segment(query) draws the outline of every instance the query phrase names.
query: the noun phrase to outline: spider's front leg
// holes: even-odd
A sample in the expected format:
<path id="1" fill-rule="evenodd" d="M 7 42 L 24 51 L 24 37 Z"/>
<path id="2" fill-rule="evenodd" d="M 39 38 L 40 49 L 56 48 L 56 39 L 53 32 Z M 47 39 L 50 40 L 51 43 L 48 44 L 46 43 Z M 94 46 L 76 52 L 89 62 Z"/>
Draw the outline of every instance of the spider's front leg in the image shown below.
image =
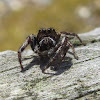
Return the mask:
<path id="1" fill-rule="evenodd" d="M 43 74 L 45 70 L 48 69 L 51 64 L 55 61 L 57 56 L 59 55 L 55 54 L 55 56 L 51 58 L 49 62 L 46 66 L 46 67 L 42 69 Z M 50 54 L 53 55 L 61 45 L 59 42 L 55 47 L 52 53 Z"/>
<path id="2" fill-rule="evenodd" d="M 49 67 L 59 56 L 60 54 L 61 56 L 61 60 L 60 58 L 59 65 L 61 63 L 64 58 L 70 47 L 72 48 L 73 52 L 75 58 L 78 59 L 78 57 L 75 52 L 75 50 L 73 46 L 69 41 L 69 38 L 68 37 L 64 37 L 61 44 L 59 46 L 59 44 L 56 46 L 54 51 L 56 52 L 55 56 L 54 57 L 50 59 L 49 63 L 47 65 L 42 71 L 44 74 L 44 72 L 48 67 L 49 69 Z M 57 68 L 57 67 L 56 66 L 56 68 Z"/>
<path id="3" fill-rule="evenodd" d="M 49 68 L 49 66 L 53 64 L 54 61 L 58 58 L 59 58 L 59 55 L 61 55 L 61 59 L 60 59 L 59 63 L 61 63 L 65 56 L 67 51 L 68 51 L 69 47 L 68 45 L 67 47 L 68 37 L 65 37 L 63 40 L 63 42 L 59 44 L 60 43 L 57 44 L 54 50 L 56 53 L 54 57 L 50 59 L 49 63 L 48 63 L 44 69 L 42 69 L 43 74 L 45 70 Z"/>
<path id="4" fill-rule="evenodd" d="M 36 37 L 35 36 L 31 34 L 31 35 L 27 37 L 25 41 L 19 49 L 18 52 L 18 58 L 21 68 L 22 71 L 23 69 L 23 67 L 21 59 L 21 54 L 29 44 L 30 44 L 30 45 L 33 51 L 36 44 Z"/>

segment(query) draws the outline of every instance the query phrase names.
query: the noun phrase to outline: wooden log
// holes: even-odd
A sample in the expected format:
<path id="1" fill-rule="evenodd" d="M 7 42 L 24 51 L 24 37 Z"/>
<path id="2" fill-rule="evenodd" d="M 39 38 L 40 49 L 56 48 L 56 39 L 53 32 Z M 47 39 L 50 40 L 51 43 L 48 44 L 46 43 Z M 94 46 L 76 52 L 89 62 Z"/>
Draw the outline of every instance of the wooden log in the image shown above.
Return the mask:
<path id="1" fill-rule="evenodd" d="M 87 43 L 87 45 L 85 46 L 77 46 L 75 49 L 77 54 L 79 58 L 79 60 L 74 59 L 73 55 L 70 53 L 71 51 L 67 53 L 65 60 L 62 64 L 60 69 L 58 71 L 54 71 L 49 69 L 46 70 L 47 74 L 42 73 L 41 68 L 43 65 L 36 54 L 35 54 L 30 50 L 26 50 L 23 54 L 23 63 L 25 70 L 24 72 L 21 72 L 20 66 L 18 60 L 17 52 L 8 50 L 3 52 L 0 52 L 0 100 L 99 100 L 100 98 L 100 41 L 100 28 L 98 28 L 90 32 L 84 33 L 79 35 L 83 41 Z"/>

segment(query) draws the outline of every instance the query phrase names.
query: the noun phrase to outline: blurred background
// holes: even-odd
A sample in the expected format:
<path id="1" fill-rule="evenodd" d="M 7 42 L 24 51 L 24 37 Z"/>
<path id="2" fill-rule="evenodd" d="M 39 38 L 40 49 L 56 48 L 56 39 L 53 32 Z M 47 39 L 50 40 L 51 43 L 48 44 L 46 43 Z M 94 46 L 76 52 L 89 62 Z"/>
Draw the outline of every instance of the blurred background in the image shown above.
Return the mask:
<path id="1" fill-rule="evenodd" d="M 17 51 L 28 35 L 32 34 L 37 34 L 38 30 L 41 28 L 45 28 L 52 27 L 56 29 L 58 31 L 65 31 L 70 32 L 81 33 L 89 31 L 95 28 L 100 26 L 100 0 L 0 0 L 0 51 L 9 50 L 13 50 Z"/>

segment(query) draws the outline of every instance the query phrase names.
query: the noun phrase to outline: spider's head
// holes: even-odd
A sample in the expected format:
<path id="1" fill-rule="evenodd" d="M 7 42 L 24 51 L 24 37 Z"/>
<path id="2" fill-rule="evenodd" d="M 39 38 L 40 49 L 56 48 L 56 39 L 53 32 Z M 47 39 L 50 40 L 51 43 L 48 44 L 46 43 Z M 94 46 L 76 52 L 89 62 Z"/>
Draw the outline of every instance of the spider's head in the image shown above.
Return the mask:
<path id="1" fill-rule="evenodd" d="M 42 51 L 49 50 L 50 49 L 56 45 L 59 39 L 59 35 L 56 34 L 58 33 L 54 30 L 56 29 L 50 28 L 46 29 L 40 29 L 37 36 L 37 42 L 39 46 L 41 52 Z"/>
<path id="2" fill-rule="evenodd" d="M 56 44 L 56 42 L 53 38 L 49 37 L 45 37 L 42 39 L 41 40 L 39 43 L 40 49 L 42 51 L 48 50 L 55 46 Z"/>

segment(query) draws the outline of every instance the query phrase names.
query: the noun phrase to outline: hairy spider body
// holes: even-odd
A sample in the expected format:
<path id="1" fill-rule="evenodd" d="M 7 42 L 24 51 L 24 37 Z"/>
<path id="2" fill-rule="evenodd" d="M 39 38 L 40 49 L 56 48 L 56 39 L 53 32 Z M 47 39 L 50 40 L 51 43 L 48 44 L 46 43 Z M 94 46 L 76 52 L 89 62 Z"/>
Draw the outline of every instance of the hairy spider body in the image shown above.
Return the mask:
<path id="1" fill-rule="evenodd" d="M 51 58 L 50 59 L 49 63 L 47 64 L 45 68 L 42 69 L 42 73 L 43 72 L 48 68 L 49 68 L 49 66 L 53 64 L 53 63 L 57 58 L 60 54 L 61 56 L 61 61 L 60 59 L 59 64 L 61 63 L 70 47 L 72 48 L 73 52 L 75 58 L 78 59 L 78 57 L 77 57 L 73 46 L 70 42 L 69 40 L 74 38 L 76 36 L 83 45 L 84 45 L 82 41 L 77 34 L 73 33 L 63 32 L 56 32 L 55 29 L 51 28 L 47 28 L 49 29 L 43 29 L 39 30 L 37 36 L 36 36 L 32 34 L 29 36 L 28 36 L 26 40 L 22 45 L 18 51 L 18 57 L 21 68 L 22 71 L 23 69 L 23 67 L 21 59 L 21 54 L 28 45 L 30 44 L 32 50 L 33 50 L 36 54 L 37 52 L 40 57 L 45 55 L 46 56 L 50 56 L 54 54 L 55 55 Z M 65 34 L 65 35 L 62 40 L 61 35 L 61 34 Z M 49 53 L 49 52 L 52 48 L 52 52 Z M 68 37 L 68 35 L 72 36 L 74 37 Z"/>
<path id="2" fill-rule="evenodd" d="M 60 37 L 59 34 L 58 36 L 54 29 L 49 28 L 48 30 L 45 29 L 39 30 L 37 37 L 37 45 L 39 45 L 39 48 L 40 52 L 43 51 L 48 50 L 55 46 L 57 44 Z"/>

